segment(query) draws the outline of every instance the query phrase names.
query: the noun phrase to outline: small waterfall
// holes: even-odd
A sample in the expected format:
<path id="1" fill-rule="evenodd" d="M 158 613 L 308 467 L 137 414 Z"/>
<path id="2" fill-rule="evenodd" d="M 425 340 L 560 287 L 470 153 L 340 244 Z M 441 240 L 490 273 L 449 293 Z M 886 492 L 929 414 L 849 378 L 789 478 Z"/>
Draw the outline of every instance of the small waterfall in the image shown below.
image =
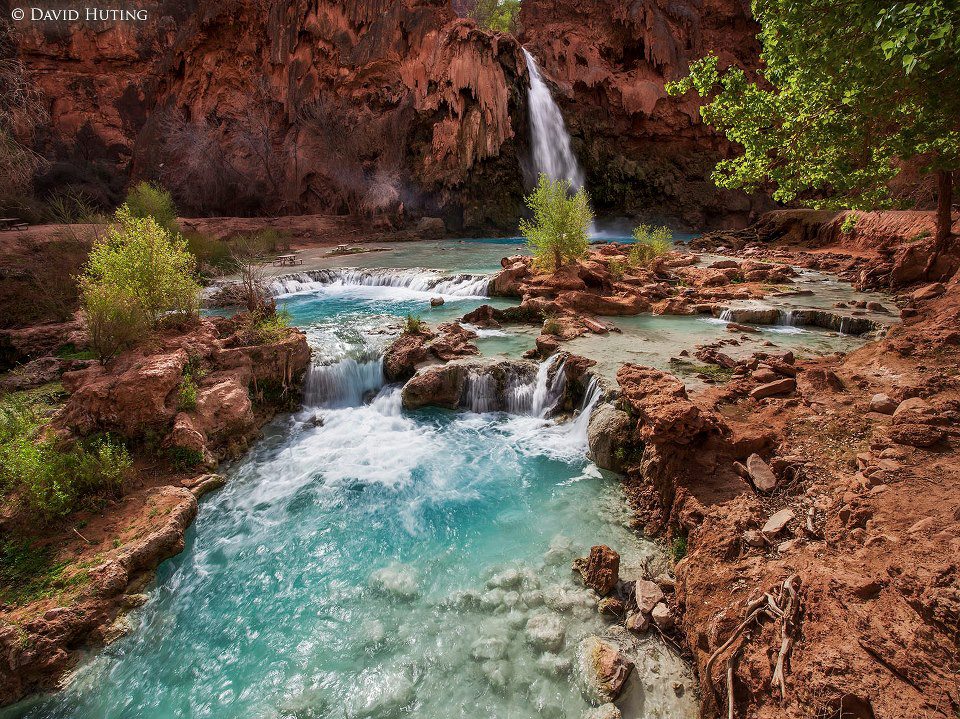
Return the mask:
<path id="1" fill-rule="evenodd" d="M 343 268 L 318 270 L 290 274 L 278 277 L 271 282 L 270 291 L 275 297 L 315 291 L 328 287 L 395 287 L 428 294 L 458 297 L 488 297 L 489 277 L 484 275 L 461 274 L 449 276 L 440 275 L 437 271 L 422 269 L 398 270 L 370 270 Z"/>
<path id="2" fill-rule="evenodd" d="M 553 355 L 539 365 L 536 383 L 532 395 L 530 413 L 538 417 L 546 417 L 556 406 L 566 389 L 566 375 L 564 371 L 565 359 L 561 359 L 559 355 Z M 555 371 L 553 365 L 557 365 Z"/>
<path id="3" fill-rule="evenodd" d="M 792 310 L 780 310 L 777 324 L 783 326 L 795 326 L 796 322 L 796 319 Z"/>
<path id="4" fill-rule="evenodd" d="M 496 376 L 486 368 L 471 368 L 467 375 L 460 406 L 477 413 L 501 411 L 516 415 L 547 417 L 556 407 L 566 389 L 566 377 L 563 371 L 564 358 L 560 355 L 553 355 L 539 365 L 536 375 L 532 378 L 525 373 L 511 373 L 504 382 L 498 383 Z"/>
<path id="5" fill-rule="evenodd" d="M 567 131 L 562 115 L 547 86 L 533 57 L 527 50 L 523 49 L 530 78 L 530 86 L 528 96 L 531 132 L 533 166 L 537 174 L 544 173 L 553 180 L 568 179 L 574 191 L 584 185 L 584 177 L 576 158 L 571 149 L 571 138 Z"/>
<path id="6" fill-rule="evenodd" d="M 495 378 L 489 373 L 471 368 L 466 379 L 461 405 L 474 412 L 481 413 L 496 411 L 500 411 L 502 407 L 497 391 Z"/>
<path id="7" fill-rule="evenodd" d="M 733 310 L 729 308 L 722 310 L 719 316 L 719 320 L 723 322 L 734 322 Z"/>
<path id="8" fill-rule="evenodd" d="M 335 363 L 311 366 L 305 381 L 304 394 L 304 405 L 314 407 L 353 407 L 362 405 L 365 395 L 383 388 L 386 382 L 383 369 L 383 357 L 373 360 L 358 360 L 354 358 L 345 358 Z"/>
<path id="9" fill-rule="evenodd" d="M 589 421 L 593 410 L 603 393 L 603 389 L 596 376 L 591 376 L 584 393 L 580 408 L 576 417 L 567 426 L 568 437 L 586 447 Z"/>

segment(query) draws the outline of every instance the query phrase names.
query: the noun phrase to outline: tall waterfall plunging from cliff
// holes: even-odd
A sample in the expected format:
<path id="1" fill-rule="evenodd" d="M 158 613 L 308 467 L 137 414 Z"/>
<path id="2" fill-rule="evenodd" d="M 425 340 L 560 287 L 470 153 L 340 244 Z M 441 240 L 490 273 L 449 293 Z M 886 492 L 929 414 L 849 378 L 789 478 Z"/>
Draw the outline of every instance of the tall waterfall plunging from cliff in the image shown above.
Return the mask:
<path id="1" fill-rule="evenodd" d="M 538 66 L 532 55 L 524 47 L 523 51 L 530 76 L 529 103 L 533 163 L 536 174 L 544 173 L 553 180 L 568 179 L 573 189 L 578 189 L 584 185 L 584 176 L 571 147 L 571 139 L 558 106 L 552 97 L 550 90 L 543 79 Z"/>

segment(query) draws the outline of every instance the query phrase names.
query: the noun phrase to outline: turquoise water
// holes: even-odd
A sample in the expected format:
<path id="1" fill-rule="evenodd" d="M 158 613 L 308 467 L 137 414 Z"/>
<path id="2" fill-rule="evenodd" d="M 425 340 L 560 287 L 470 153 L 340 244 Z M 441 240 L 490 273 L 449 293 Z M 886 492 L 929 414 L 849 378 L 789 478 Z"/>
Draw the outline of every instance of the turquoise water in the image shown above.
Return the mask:
<path id="1" fill-rule="evenodd" d="M 354 391 L 311 390 L 311 407 L 273 421 L 250 455 L 228 469 L 228 486 L 204 500 L 182 553 L 161 565 L 148 603 L 130 617 L 136 629 L 82 664 L 66 691 L 19 706 L 6 715 L 36 719 L 166 719 L 170 717 L 262 718 L 534 718 L 579 719 L 588 706 L 578 685 L 575 654 L 580 639 L 610 628 L 596 610 L 595 598 L 572 578 L 570 560 L 603 542 L 623 553 L 621 575 L 639 577 L 645 562 L 663 562 L 662 555 L 626 528 L 627 514 L 617 480 L 603 474 L 586 459 L 585 418 L 562 424 L 530 416 L 401 410 L 398 388 L 383 385 L 378 355 L 388 336 L 382 327 L 422 307 L 429 294 L 403 287 L 333 286 L 282 299 L 318 350 L 319 372 Z M 636 647 L 638 667 L 625 698 L 626 717 L 695 717 L 693 684 L 688 669 L 655 638 L 646 638 Z M 485 299 L 453 296 L 429 320 L 459 316 Z M 679 698 L 673 687 L 678 681 L 688 690 Z"/>

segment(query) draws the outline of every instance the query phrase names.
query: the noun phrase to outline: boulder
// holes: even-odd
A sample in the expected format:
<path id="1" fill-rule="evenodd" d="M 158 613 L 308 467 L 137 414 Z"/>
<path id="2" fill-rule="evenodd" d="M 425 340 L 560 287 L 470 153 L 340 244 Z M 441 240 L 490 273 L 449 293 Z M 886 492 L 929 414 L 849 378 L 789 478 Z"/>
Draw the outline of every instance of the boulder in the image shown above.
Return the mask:
<path id="1" fill-rule="evenodd" d="M 430 300 L 430 307 L 438 307 L 444 305 L 445 301 L 443 297 L 432 297 Z"/>
<path id="2" fill-rule="evenodd" d="M 590 700 L 600 703 L 612 702 L 621 694 L 634 666 L 633 661 L 621 652 L 616 645 L 597 636 L 591 636 L 583 640 L 578 646 L 577 659 L 578 672 L 584 693 Z"/>
<path id="3" fill-rule="evenodd" d="M 887 395 L 883 393 L 877 393 L 872 396 L 869 405 L 870 411 L 888 415 L 892 414 L 899 405 Z"/>
<path id="4" fill-rule="evenodd" d="M 915 291 L 911 294 L 911 298 L 913 301 L 920 302 L 931 300 L 945 293 L 946 289 L 944 284 L 938 282 L 927 285 Z"/>
<path id="5" fill-rule="evenodd" d="M 512 257 L 502 260 L 503 270 L 495 275 L 490 281 L 488 291 L 491 296 L 508 297 L 521 297 L 521 284 L 530 275 L 529 258 Z"/>
<path id="6" fill-rule="evenodd" d="M 788 507 L 777 512 L 771 516 L 760 530 L 764 537 L 769 540 L 777 536 L 795 517 L 794 511 Z"/>
<path id="7" fill-rule="evenodd" d="M 937 411 L 925 400 L 919 397 L 911 397 L 899 403 L 893 413 L 894 423 L 927 423 L 936 419 Z"/>
<path id="8" fill-rule="evenodd" d="M 642 441 L 663 444 L 669 443 L 686 445 L 698 439 L 703 433 L 712 429 L 713 425 L 689 398 L 683 383 L 674 376 L 655 369 L 626 363 L 618 371 L 617 376 L 624 398 L 629 404 L 633 415 L 638 418 L 637 429 Z"/>
<path id="9" fill-rule="evenodd" d="M 785 378 L 761 385 L 753 389 L 750 393 L 751 398 L 757 400 L 769 397 L 793 392 L 796 388 L 796 381 L 792 378 Z"/>
<path id="10" fill-rule="evenodd" d="M 640 613 L 646 616 L 650 614 L 655 606 L 664 599 L 664 594 L 662 588 L 655 582 L 648 580 L 637 580 L 634 587 L 635 599 L 636 604 Z"/>
<path id="11" fill-rule="evenodd" d="M 622 712 L 612 703 L 606 703 L 602 705 L 588 710 L 583 714 L 583 719 L 622 719 Z"/>
<path id="12" fill-rule="evenodd" d="M 597 545 L 592 547 L 588 557 L 574 560 L 573 569 L 579 573 L 585 585 L 593 589 L 602 597 L 610 593 L 619 580 L 619 568 L 620 558 L 617 552 L 604 545 Z"/>
<path id="13" fill-rule="evenodd" d="M 619 473 L 625 469 L 624 462 L 630 451 L 630 447 L 633 422 L 628 414 L 608 403 L 602 403 L 591 415 L 588 427 L 588 441 L 591 457 L 597 466 Z"/>
<path id="14" fill-rule="evenodd" d="M 758 454 L 754 453 L 748 457 L 746 467 L 751 482 L 757 491 L 765 493 L 769 493 L 776 489 L 777 483 L 777 478 L 770 467 Z"/>
<path id="15" fill-rule="evenodd" d="M 545 651 L 557 652 L 563 647 L 565 636 L 563 621 L 555 614 L 542 614 L 536 614 L 528 619 L 525 628 L 526 641 L 536 648 Z"/>
<path id="16" fill-rule="evenodd" d="M 925 424 L 904 423 L 893 425 L 888 432 L 890 439 L 898 444 L 920 448 L 926 448 L 938 443 L 946 437 L 946 432 L 942 429 L 933 425 Z"/>
<path id="17" fill-rule="evenodd" d="M 668 630 L 673 627 L 675 622 L 671 610 L 665 603 L 661 602 L 654 607 L 651 613 L 651 618 L 654 624 L 660 629 L 664 631 Z"/>
<path id="18" fill-rule="evenodd" d="M 432 335 L 423 333 L 404 333 L 389 346 L 384 355 L 384 373 L 387 380 L 393 382 L 401 381 L 412 377 L 419 365 L 428 361 L 431 357 L 426 345 Z"/>

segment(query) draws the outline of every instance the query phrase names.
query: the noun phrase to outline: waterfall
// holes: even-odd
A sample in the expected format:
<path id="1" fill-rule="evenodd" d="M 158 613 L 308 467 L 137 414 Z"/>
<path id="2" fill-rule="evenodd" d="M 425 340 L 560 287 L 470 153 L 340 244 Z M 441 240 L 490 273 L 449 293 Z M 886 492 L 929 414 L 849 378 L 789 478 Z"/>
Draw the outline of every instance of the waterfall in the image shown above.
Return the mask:
<path id="1" fill-rule="evenodd" d="M 593 410 L 603 394 L 603 389 L 596 376 L 591 376 L 584 393 L 579 410 L 574 419 L 566 424 L 561 426 L 563 435 L 571 447 L 581 447 L 586 448 L 588 439 L 588 427 Z"/>
<path id="2" fill-rule="evenodd" d="M 354 358 L 346 358 L 330 364 L 311 366 L 306 377 L 304 392 L 304 405 L 314 407 L 358 407 L 364 402 L 364 396 L 383 387 L 386 381 L 383 370 L 383 357 L 371 360 L 358 360 Z"/>
<path id="3" fill-rule="evenodd" d="M 571 139 L 568 133 L 561 113 L 541 75 L 538 65 L 532 55 L 524 48 L 524 53 L 530 78 L 530 86 L 528 96 L 532 145 L 532 156 L 534 169 L 537 174 L 544 173 L 553 180 L 567 179 L 575 191 L 584 185 L 584 177 L 571 148 Z"/>
<path id="4" fill-rule="evenodd" d="M 779 312 L 777 324 L 784 326 L 793 326 L 796 324 L 794 314 L 792 310 L 780 310 Z"/>
<path id="5" fill-rule="evenodd" d="M 546 418 L 555 408 L 566 389 L 566 377 L 563 371 L 564 358 L 560 355 L 553 355 L 540 364 L 534 377 L 520 372 L 512 372 L 500 388 L 494 374 L 483 367 L 470 369 L 467 375 L 460 405 L 476 413 L 502 411 L 511 414 Z"/>
<path id="6" fill-rule="evenodd" d="M 719 320 L 723 322 L 734 322 L 733 310 L 729 308 L 722 310 L 719 316 Z"/>
<path id="7" fill-rule="evenodd" d="M 275 297 L 317 291 L 326 288 L 369 287 L 387 287 L 400 288 L 428 294 L 455 297 L 486 297 L 488 293 L 489 277 L 485 275 L 463 274 L 446 276 L 432 270 L 417 268 L 406 270 L 391 270 L 342 268 L 317 270 L 295 273 L 278 277 L 271 282 L 270 291 Z"/>

